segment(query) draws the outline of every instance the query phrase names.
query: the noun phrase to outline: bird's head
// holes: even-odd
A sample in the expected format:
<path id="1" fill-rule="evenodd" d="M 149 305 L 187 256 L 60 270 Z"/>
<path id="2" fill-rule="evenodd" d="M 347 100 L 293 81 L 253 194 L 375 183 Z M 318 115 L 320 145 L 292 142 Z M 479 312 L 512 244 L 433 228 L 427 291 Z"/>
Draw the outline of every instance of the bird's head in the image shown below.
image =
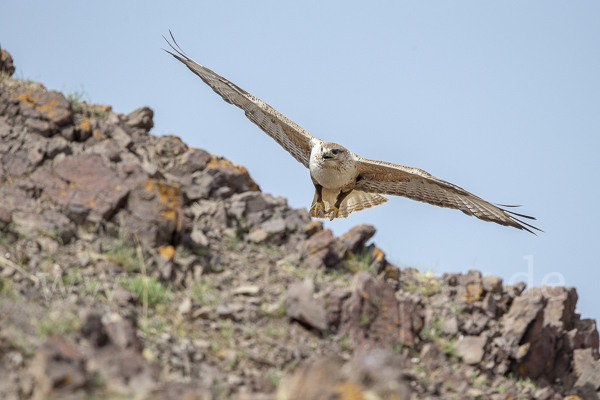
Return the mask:
<path id="1" fill-rule="evenodd" d="M 334 143 L 323 143 L 321 147 L 321 153 L 320 155 L 323 162 L 344 162 L 349 155 L 349 151 L 342 146 Z"/>

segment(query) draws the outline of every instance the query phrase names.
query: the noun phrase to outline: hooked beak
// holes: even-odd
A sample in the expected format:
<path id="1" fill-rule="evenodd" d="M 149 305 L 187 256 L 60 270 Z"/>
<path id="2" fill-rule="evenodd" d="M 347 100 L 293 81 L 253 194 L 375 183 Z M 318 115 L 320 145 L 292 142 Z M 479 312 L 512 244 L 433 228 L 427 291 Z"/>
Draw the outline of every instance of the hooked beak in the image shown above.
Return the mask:
<path id="1" fill-rule="evenodd" d="M 324 160 L 332 159 L 336 158 L 327 151 L 323 152 L 322 153 L 322 159 Z"/>

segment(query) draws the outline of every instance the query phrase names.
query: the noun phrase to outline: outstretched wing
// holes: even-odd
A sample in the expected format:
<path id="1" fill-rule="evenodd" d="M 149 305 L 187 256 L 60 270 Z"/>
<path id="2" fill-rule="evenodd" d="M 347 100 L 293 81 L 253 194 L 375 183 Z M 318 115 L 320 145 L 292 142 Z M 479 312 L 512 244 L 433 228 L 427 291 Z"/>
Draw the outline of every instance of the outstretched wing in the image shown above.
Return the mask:
<path id="1" fill-rule="evenodd" d="M 236 106 L 245 111 L 245 116 L 271 137 L 294 157 L 298 161 L 308 168 L 311 150 L 310 141 L 313 137 L 296 124 L 259 99 L 207 68 L 190 59 L 181 49 L 171 34 L 174 45 L 164 38 L 170 46 L 177 54 L 166 51 L 184 64 L 227 102 Z"/>
<path id="2" fill-rule="evenodd" d="M 370 193 L 375 193 L 400 196 L 430 204 L 446 208 L 458 209 L 466 214 L 483 220 L 521 229 L 534 233 L 531 229 L 540 230 L 520 220 L 514 216 L 535 220 L 535 218 L 515 213 L 501 208 L 482 199 L 455 185 L 439 179 L 420 169 L 407 167 L 384 162 L 358 158 L 359 162 L 357 183 L 355 189 Z M 502 206 L 506 207 L 516 207 L 514 206 Z"/>

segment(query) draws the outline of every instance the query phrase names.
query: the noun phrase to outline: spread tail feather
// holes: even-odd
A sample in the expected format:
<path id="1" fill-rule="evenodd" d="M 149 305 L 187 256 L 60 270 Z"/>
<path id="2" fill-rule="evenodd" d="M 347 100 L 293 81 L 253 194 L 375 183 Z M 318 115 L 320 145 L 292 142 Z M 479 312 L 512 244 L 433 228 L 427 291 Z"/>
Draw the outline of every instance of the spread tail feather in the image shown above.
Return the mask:
<path id="1" fill-rule="evenodd" d="M 353 190 L 341 204 L 337 218 L 347 218 L 351 213 L 374 207 L 386 203 L 388 199 L 380 195 L 372 193 L 368 193 L 357 190 Z M 315 203 L 317 199 L 317 194 L 315 193 L 311 206 L 310 216 L 314 218 L 329 219 L 328 213 L 322 211 L 316 212 L 312 207 Z M 333 206 L 332 204 L 325 204 L 326 210 Z"/>

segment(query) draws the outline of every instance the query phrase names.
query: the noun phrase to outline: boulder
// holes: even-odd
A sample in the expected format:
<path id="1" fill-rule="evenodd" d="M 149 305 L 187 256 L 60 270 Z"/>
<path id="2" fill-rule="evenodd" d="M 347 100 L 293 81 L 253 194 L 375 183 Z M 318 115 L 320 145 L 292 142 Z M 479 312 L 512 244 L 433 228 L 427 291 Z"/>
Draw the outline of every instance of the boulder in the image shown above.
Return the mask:
<path id="1" fill-rule="evenodd" d="M 12 57 L 11 56 L 6 50 L 2 49 L 0 49 L 0 73 L 4 73 L 8 75 L 8 76 L 12 76 L 14 74 L 15 70 Z"/>
<path id="2" fill-rule="evenodd" d="M 140 128 L 147 132 L 154 126 L 153 121 L 153 110 L 148 107 L 142 107 L 137 109 L 125 116 L 125 122 L 129 127 L 136 128 Z"/>
<path id="3" fill-rule="evenodd" d="M 299 321 L 320 331 L 326 331 L 328 327 L 327 320 L 327 314 L 321 301 L 315 299 L 313 295 L 314 289 L 314 283 L 308 278 L 302 282 L 293 284 L 287 289 L 285 297 L 285 303 L 286 315 L 291 319 Z"/>
<path id="4" fill-rule="evenodd" d="M 585 349 L 579 349 L 574 351 L 573 358 L 573 362 L 574 374 L 577 379 L 573 387 L 576 389 L 590 388 L 594 391 L 600 390 L 600 361 L 597 356 L 597 352 L 590 348 Z"/>
<path id="5" fill-rule="evenodd" d="M 374 279 L 366 272 L 358 272 L 354 277 L 352 294 L 343 307 L 341 319 L 340 332 L 348 335 L 358 343 L 370 342 L 376 343 L 380 346 L 390 346 L 398 344 L 402 340 L 401 330 L 403 326 L 412 324 L 412 317 L 408 315 L 401 316 L 393 287 L 388 283 Z"/>
<path id="6" fill-rule="evenodd" d="M 484 336 L 465 336 L 463 339 L 457 342 L 455 347 L 455 351 L 458 356 L 462 358 L 463 362 L 470 365 L 475 365 L 479 364 L 482 360 L 484 355 L 484 350 L 487 340 Z"/>
<path id="7" fill-rule="evenodd" d="M 113 170 L 106 166 L 101 157 L 97 155 L 85 155 L 81 154 L 67 157 L 52 167 L 46 167 L 31 176 L 36 185 L 52 203 L 77 223 L 85 221 L 98 222 L 103 219 L 109 219 L 123 204 L 129 190 L 124 186 L 124 182 Z"/>

